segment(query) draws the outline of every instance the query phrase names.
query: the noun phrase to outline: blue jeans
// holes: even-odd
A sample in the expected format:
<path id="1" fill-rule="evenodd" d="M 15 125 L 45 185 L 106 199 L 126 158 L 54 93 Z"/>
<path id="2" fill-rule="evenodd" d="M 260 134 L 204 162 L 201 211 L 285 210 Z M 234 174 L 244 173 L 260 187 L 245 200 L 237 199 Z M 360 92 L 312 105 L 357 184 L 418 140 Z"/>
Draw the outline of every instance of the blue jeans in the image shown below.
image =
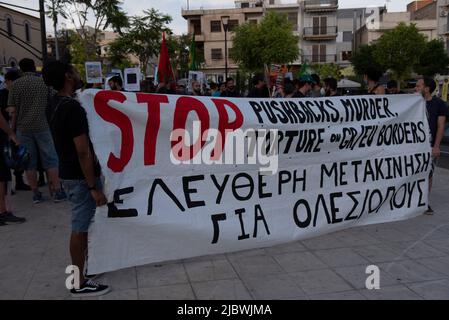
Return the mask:
<path id="1" fill-rule="evenodd" d="M 71 217 L 72 233 L 87 233 L 90 225 L 94 217 L 96 208 L 96 204 L 85 180 L 62 180 L 63 187 L 67 194 L 71 207 Z M 102 190 L 102 183 L 100 178 L 98 178 L 96 184 L 97 190 Z"/>
<path id="2" fill-rule="evenodd" d="M 24 133 L 17 130 L 17 136 L 22 144 L 26 147 L 30 155 L 30 160 L 27 166 L 26 170 L 36 170 L 39 155 L 40 155 L 43 169 L 47 170 L 49 169 L 58 168 L 58 157 L 55 148 L 52 136 L 50 130 L 37 133 Z"/>

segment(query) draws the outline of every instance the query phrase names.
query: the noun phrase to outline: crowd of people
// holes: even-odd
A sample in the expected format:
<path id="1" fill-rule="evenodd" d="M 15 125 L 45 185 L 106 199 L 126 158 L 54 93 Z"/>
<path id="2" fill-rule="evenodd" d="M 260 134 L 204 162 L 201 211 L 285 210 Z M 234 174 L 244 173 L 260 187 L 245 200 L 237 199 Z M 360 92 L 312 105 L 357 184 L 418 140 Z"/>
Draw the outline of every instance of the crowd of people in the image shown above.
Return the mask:
<path id="1" fill-rule="evenodd" d="M 71 202 L 72 228 L 70 243 L 71 262 L 80 269 L 80 287 L 71 289 L 71 293 L 76 296 L 105 294 L 109 290 L 108 286 L 97 284 L 85 269 L 87 250 L 88 231 L 97 207 L 105 205 L 107 201 L 102 188 L 101 169 L 90 140 L 88 123 L 85 111 L 75 97 L 75 92 L 83 87 L 79 73 L 72 65 L 59 61 L 50 62 L 44 68 L 41 76 L 37 75 L 34 60 L 24 59 L 19 62 L 20 71 L 9 71 L 5 76 L 6 88 L 0 91 L 0 150 L 7 150 L 22 146 L 26 151 L 26 161 L 12 169 L 5 156 L 0 156 L 0 226 L 13 223 L 23 223 L 26 219 L 14 216 L 9 199 L 11 175 L 13 169 L 16 177 L 16 190 L 25 190 L 29 187 L 21 180 L 24 173 L 32 195 L 32 201 L 37 204 L 45 200 L 39 189 L 37 174 L 39 165 L 46 171 L 50 194 L 56 203 L 67 199 Z M 251 87 L 245 96 L 252 98 L 303 98 L 332 97 L 338 95 L 337 80 L 330 77 L 323 80 L 316 74 L 305 74 L 294 80 L 285 79 L 282 85 L 277 86 L 275 93 L 271 94 L 263 75 L 258 74 L 253 77 Z M 433 166 L 440 155 L 440 149 L 448 109 L 446 103 L 433 95 L 436 85 L 432 78 L 422 78 L 417 82 L 416 91 L 425 98 L 431 135 Z M 207 90 L 199 81 L 192 81 L 188 91 L 182 84 L 175 87 L 164 82 L 155 89 L 156 93 L 204 95 L 237 98 L 242 96 L 237 90 L 234 79 L 228 78 L 225 82 L 218 84 L 211 84 Z M 389 81 L 386 88 L 378 82 L 382 74 L 373 69 L 368 71 L 364 76 L 367 87 L 367 94 L 401 94 L 396 81 Z M 117 76 L 110 79 L 108 83 L 111 90 L 123 91 L 123 83 L 121 77 Z M 429 206 L 428 214 L 433 212 Z"/>

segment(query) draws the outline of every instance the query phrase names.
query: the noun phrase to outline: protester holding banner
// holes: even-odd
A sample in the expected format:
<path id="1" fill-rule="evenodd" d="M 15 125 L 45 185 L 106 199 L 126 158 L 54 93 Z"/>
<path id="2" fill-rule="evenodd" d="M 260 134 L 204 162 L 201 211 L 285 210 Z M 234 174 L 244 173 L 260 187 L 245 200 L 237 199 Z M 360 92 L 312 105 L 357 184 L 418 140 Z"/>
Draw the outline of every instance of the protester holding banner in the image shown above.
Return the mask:
<path id="1" fill-rule="evenodd" d="M 250 91 L 248 95 L 248 98 L 267 98 L 269 97 L 269 93 L 264 76 L 261 74 L 257 74 L 253 77 L 252 81 L 253 87 Z"/>
<path id="2" fill-rule="evenodd" d="M 108 84 L 111 89 L 111 90 L 116 91 L 123 91 L 123 82 L 120 76 L 118 75 L 116 75 L 109 79 Z"/>
<path id="3" fill-rule="evenodd" d="M 241 97 L 241 96 L 236 89 L 235 83 L 233 78 L 227 78 L 226 81 L 226 91 L 220 96 L 225 97 Z"/>
<path id="4" fill-rule="evenodd" d="M 298 89 L 293 96 L 293 98 L 303 98 L 308 97 L 312 89 L 313 84 L 315 83 L 313 79 L 310 75 L 306 74 L 302 76 L 299 78 Z"/>
<path id="5" fill-rule="evenodd" d="M 400 91 L 398 85 L 397 81 L 395 80 L 391 80 L 387 82 L 387 93 L 390 94 L 404 94 L 404 92 Z"/>
<path id="6" fill-rule="evenodd" d="M 385 89 L 381 84 L 380 86 L 379 81 L 382 76 L 382 72 L 373 67 L 369 67 L 364 75 L 364 81 L 366 82 L 368 90 L 368 94 L 382 95 L 385 94 Z"/>
<path id="7" fill-rule="evenodd" d="M 72 262 L 79 269 L 79 286 L 70 290 L 73 296 L 85 296 L 102 295 L 109 291 L 108 286 L 99 285 L 84 274 L 84 268 L 87 250 L 88 229 L 95 212 L 96 206 L 104 206 L 107 201 L 102 191 L 101 172 L 100 166 L 94 152 L 89 136 L 89 129 L 85 111 L 81 106 L 78 101 L 72 98 L 73 94 L 80 84 L 80 76 L 73 66 L 59 61 L 55 61 L 47 65 L 44 69 L 44 77 L 47 85 L 51 86 L 58 92 L 51 102 L 51 109 L 49 113 L 49 123 L 60 161 L 59 174 L 67 191 L 72 207 L 72 232 L 70 242 L 70 250 Z"/>
<path id="8" fill-rule="evenodd" d="M 325 88 L 325 95 L 326 97 L 337 96 L 337 89 L 338 83 L 336 79 L 332 77 L 329 77 L 324 80 Z"/>
<path id="9" fill-rule="evenodd" d="M 440 145 L 444 134 L 444 130 L 448 108 L 445 102 L 437 97 L 432 95 L 436 88 L 436 82 L 431 78 L 425 77 L 418 80 L 415 88 L 416 92 L 422 94 L 426 102 L 427 115 L 431 134 L 432 158 L 432 167 L 429 180 L 429 191 L 431 190 L 434 171 L 436 167 L 437 161 L 440 156 Z M 426 214 L 433 214 L 433 209 L 429 206 Z"/>

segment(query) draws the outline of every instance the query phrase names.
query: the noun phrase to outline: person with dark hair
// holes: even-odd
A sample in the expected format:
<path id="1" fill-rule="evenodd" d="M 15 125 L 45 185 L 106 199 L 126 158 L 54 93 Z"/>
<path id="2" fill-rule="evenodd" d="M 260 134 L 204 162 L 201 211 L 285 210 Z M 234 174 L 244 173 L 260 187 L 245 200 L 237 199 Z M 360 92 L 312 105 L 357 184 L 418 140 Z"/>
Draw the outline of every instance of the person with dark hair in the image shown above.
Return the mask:
<path id="1" fill-rule="evenodd" d="M 101 169 L 89 137 L 89 128 L 86 113 L 80 103 L 72 97 L 75 92 L 81 85 L 80 75 L 72 65 L 58 61 L 54 61 L 45 66 L 43 72 L 45 82 L 57 91 L 51 102 L 48 115 L 50 128 L 55 142 L 56 149 L 60 159 L 59 174 L 65 188 L 69 195 L 69 200 L 72 205 L 72 231 L 70 241 L 70 252 L 73 264 L 79 268 L 80 287 L 71 289 L 72 295 L 77 297 L 86 296 L 101 295 L 109 292 L 109 287 L 97 283 L 84 273 L 84 268 L 87 251 L 88 230 L 95 213 L 96 207 L 105 205 L 107 200 L 102 190 Z"/>
<path id="2" fill-rule="evenodd" d="M 218 90 L 212 95 L 215 97 L 223 97 L 226 91 L 226 84 L 225 82 L 221 82 L 219 85 Z"/>
<path id="3" fill-rule="evenodd" d="M 280 89 L 281 97 L 284 98 L 292 98 L 295 92 L 295 87 L 293 83 L 290 79 L 286 78 L 284 81 L 283 87 L 282 85 Z"/>
<path id="4" fill-rule="evenodd" d="M 16 139 L 14 134 L 8 123 L 10 119 L 10 115 L 7 109 L 8 94 L 13 82 L 19 78 L 19 75 L 17 71 L 9 71 L 5 76 L 5 88 L 0 91 L 0 150 L 1 154 L 0 155 L 0 226 L 8 224 L 14 224 L 26 222 L 26 219 L 18 217 L 12 214 L 12 210 L 7 201 L 8 189 L 8 184 L 11 180 L 11 170 L 7 165 L 3 153 L 4 148 L 7 146 L 9 136 Z M 23 180 L 20 181 L 24 184 Z"/>
<path id="5" fill-rule="evenodd" d="M 364 75 L 364 79 L 367 85 L 368 89 L 368 94 L 381 95 L 385 94 L 385 89 L 381 84 L 380 86 L 379 81 L 382 76 L 382 72 L 377 69 L 373 67 L 369 67 L 366 71 Z"/>
<path id="6" fill-rule="evenodd" d="M 123 91 L 123 82 L 120 76 L 118 75 L 111 77 L 108 82 L 109 87 L 114 91 Z"/>
<path id="7" fill-rule="evenodd" d="M 429 191 L 431 190 L 433 177 L 438 158 L 440 157 L 440 145 L 443 138 L 446 119 L 448 112 L 448 108 L 445 102 L 439 98 L 432 95 L 436 88 L 436 82 L 431 78 L 425 77 L 418 80 L 416 84 L 415 91 L 423 96 L 426 102 L 427 115 L 431 134 L 432 160 L 432 166 L 429 181 Z M 429 205 L 426 214 L 433 214 L 433 211 Z"/>
<path id="8" fill-rule="evenodd" d="M 324 80 L 325 88 L 325 95 L 326 97 L 337 96 L 337 89 L 338 83 L 336 79 L 332 77 L 329 77 Z"/>
<path id="9" fill-rule="evenodd" d="M 226 81 L 226 89 L 225 93 L 220 96 L 225 97 L 241 97 L 239 93 L 237 91 L 235 85 L 234 79 L 232 78 L 227 78 Z"/>
<path id="10" fill-rule="evenodd" d="M 22 77 L 16 80 L 12 85 L 8 99 L 8 106 L 17 115 L 13 120 L 13 128 L 16 129 L 18 137 L 30 154 L 30 160 L 25 170 L 28 182 L 33 192 L 33 201 L 36 205 L 44 200 L 41 192 L 39 191 L 37 177 L 37 166 L 39 157 L 51 183 L 50 187 L 54 202 L 60 202 L 66 200 L 67 196 L 61 188 L 60 182 L 58 176 L 58 159 L 46 117 L 46 110 L 51 91 L 45 84 L 42 78 L 35 75 L 35 66 L 33 60 L 25 58 L 18 63 L 23 72 Z"/>
<path id="11" fill-rule="evenodd" d="M 293 98 L 301 98 L 308 97 L 313 86 L 315 82 L 311 76 L 307 74 L 303 75 L 299 78 L 298 86 L 298 90 L 294 93 Z"/>
<path id="12" fill-rule="evenodd" d="M 269 93 L 264 76 L 261 74 L 255 74 L 252 80 L 253 87 L 250 91 L 247 97 L 250 98 L 267 98 L 269 97 Z"/>
<path id="13" fill-rule="evenodd" d="M 398 85 L 397 81 L 395 80 L 391 80 L 387 82 L 387 93 L 390 94 L 402 94 L 405 92 L 400 91 Z"/>
<path id="14" fill-rule="evenodd" d="M 192 80 L 191 87 L 192 95 L 195 96 L 200 96 L 204 95 L 202 93 L 201 85 L 199 81 L 194 80 L 193 82 Z"/>
<path id="15" fill-rule="evenodd" d="M 311 89 L 310 96 L 313 97 L 320 97 L 324 95 L 324 92 L 322 92 L 321 80 L 318 74 L 312 74 L 310 75 L 314 82 L 312 86 L 312 91 Z"/>

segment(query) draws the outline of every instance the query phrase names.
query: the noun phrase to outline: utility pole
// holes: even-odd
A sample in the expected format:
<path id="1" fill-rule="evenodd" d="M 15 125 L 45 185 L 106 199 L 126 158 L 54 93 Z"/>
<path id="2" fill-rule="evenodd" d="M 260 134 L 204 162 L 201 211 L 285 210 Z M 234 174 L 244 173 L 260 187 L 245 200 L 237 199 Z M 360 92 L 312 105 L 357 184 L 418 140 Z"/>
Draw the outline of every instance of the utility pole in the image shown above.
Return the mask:
<path id="1" fill-rule="evenodd" d="M 44 65 L 47 59 L 47 50 L 46 33 L 45 14 L 45 9 L 44 0 L 39 0 L 39 8 L 40 18 L 41 38 L 42 58 L 42 65 Z"/>

